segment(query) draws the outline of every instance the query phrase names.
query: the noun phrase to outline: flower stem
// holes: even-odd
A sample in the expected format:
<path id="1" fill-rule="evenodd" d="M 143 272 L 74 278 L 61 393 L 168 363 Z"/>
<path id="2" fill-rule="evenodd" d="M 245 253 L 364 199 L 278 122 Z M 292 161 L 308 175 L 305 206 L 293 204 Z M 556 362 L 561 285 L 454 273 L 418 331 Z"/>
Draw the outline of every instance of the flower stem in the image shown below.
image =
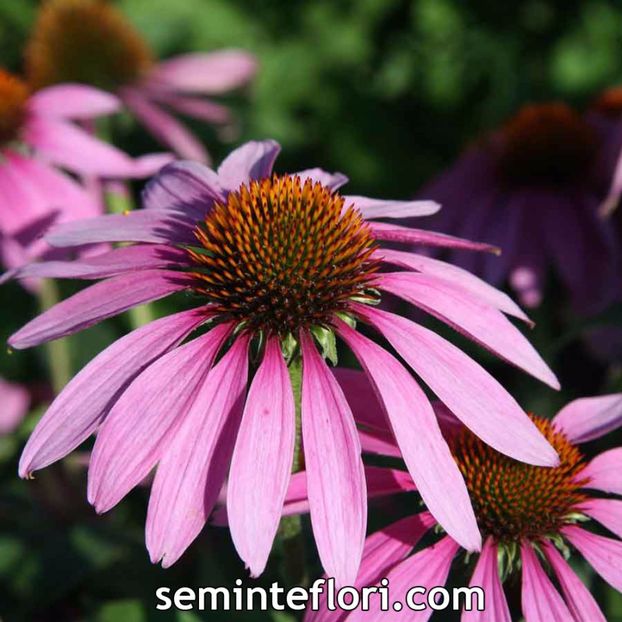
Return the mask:
<path id="1" fill-rule="evenodd" d="M 58 394 L 71 378 L 72 372 L 71 359 L 69 345 L 67 339 L 60 339 L 46 343 L 46 352 L 51 382 L 55 394 Z M 45 311 L 57 303 L 60 299 L 57 283 L 54 280 L 44 279 L 41 284 L 38 295 L 41 311 Z"/>

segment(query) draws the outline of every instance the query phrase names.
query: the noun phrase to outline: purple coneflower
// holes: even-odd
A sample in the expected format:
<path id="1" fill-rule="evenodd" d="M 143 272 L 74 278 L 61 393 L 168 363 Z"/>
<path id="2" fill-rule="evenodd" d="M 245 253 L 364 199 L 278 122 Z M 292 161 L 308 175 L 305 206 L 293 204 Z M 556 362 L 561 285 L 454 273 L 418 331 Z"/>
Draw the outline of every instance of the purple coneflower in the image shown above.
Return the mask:
<path id="1" fill-rule="evenodd" d="M 532 416 L 533 420 L 561 457 L 559 467 L 545 468 L 524 464 L 499 453 L 481 441 L 445 409 L 439 407 L 439 415 L 453 455 L 464 477 L 484 541 L 481 553 L 475 557 L 468 555 L 474 566 L 470 586 L 480 586 L 485 592 L 485 611 L 463 611 L 462 620 L 512 622 L 503 584 L 521 578 L 522 612 L 526 622 L 570 621 L 605 622 L 605 618 L 594 598 L 567 562 L 571 545 L 583 556 L 602 578 L 617 590 L 622 591 L 622 543 L 616 538 L 622 538 L 622 501 L 604 496 L 610 494 L 621 495 L 622 448 L 609 450 L 587 461 L 579 448 L 580 444 L 600 437 L 622 425 L 622 393 L 604 396 L 578 399 L 564 407 L 553 420 Z M 367 538 L 355 587 L 372 586 L 387 577 L 392 602 L 405 602 L 406 592 L 415 585 L 429 589 L 445 584 L 461 547 L 450 535 L 440 535 L 435 543 L 417 552 L 412 552 L 423 537 L 432 535 L 437 522 L 428 511 L 406 517 L 380 530 Z M 399 452 L 386 429 L 382 414 L 360 374 L 349 372 L 347 381 L 352 391 L 357 384 L 368 400 L 353 412 L 356 418 L 370 427 L 371 432 L 363 437 L 363 450 L 398 457 Z M 379 611 L 379 601 L 372 598 L 370 611 L 329 611 L 325 600 L 319 611 L 308 611 L 304 622 L 327 622 L 363 620 L 394 620 L 397 613 Z M 400 471 L 375 468 L 369 484 L 369 495 L 375 497 L 414 490 Z M 308 511 L 305 505 L 304 473 L 298 473 L 298 487 L 289 491 L 285 501 L 285 514 Z M 616 539 L 596 534 L 585 528 L 592 519 L 615 535 Z M 427 620 L 434 611 L 429 608 L 412 614 L 410 619 Z"/>
<path id="2" fill-rule="evenodd" d="M 611 226 L 597 215 L 602 196 L 595 180 L 600 159 L 600 135 L 597 126 L 563 103 L 544 103 L 525 106 L 500 129 L 468 149 L 449 170 L 423 189 L 423 195 L 439 201 L 444 207 L 442 214 L 432 222 L 444 231 L 467 237 L 476 237 L 501 247 L 504 251 L 500 259 L 452 253 L 453 260 L 497 286 L 508 280 L 524 305 L 534 307 L 540 304 L 548 272 L 554 272 L 568 292 L 574 308 L 581 313 L 599 312 L 614 300 L 619 285 L 618 248 Z"/>
<path id="3" fill-rule="evenodd" d="M 48 0 L 43 3 L 26 51 L 26 68 L 30 82 L 39 87 L 64 82 L 78 82 L 93 85 L 116 93 L 139 121 L 160 141 L 182 157 L 207 162 L 208 154 L 201 144 L 184 125 L 168 112 L 166 108 L 188 116 L 219 125 L 230 123 L 231 117 L 228 108 L 200 96 L 223 94 L 247 84 L 256 72 L 256 62 L 253 56 L 240 50 L 223 50 L 210 53 L 191 53 L 158 63 L 148 44 L 118 9 L 105 0 Z"/>
<path id="4" fill-rule="evenodd" d="M 47 248 L 37 237 L 54 218 L 60 222 L 99 215 L 101 211 L 98 201 L 62 169 L 81 175 L 124 178 L 151 175 L 165 163 L 170 161 L 170 156 L 147 156 L 135 160 L 116 148 L 98 140 L 70 121 L 88 120 L 117 111 L 121 104 L 116 97 L 88 86 L 68 84 L 51 87 L 32 93 L 20 79 L 0 69 L 0 248 L 3 263 L 9 267 L 18 266 Z"/>
<path id="5" fill-rule="evenodd" d="M 228 472 L 228 515 L 235 545 L 255 576 L 263 570 L 278 523 L 291 471 L 295 440 L 296 404 L 289 373 L 302 362 L 301 424 L 314 534 L 325 570 L 342 581 L 355 579 L 366 528 L 366 492 L 359 440 L 349 404 L 324 359 L 335 357 L 335 334 L 353 351 L 373 383 L 419 491 L 440 523 L 468 550 L 479 550 L 480 537 L 465 485 L 422 388 L 396 357 L 354 328 L 356 322 L 366 323 L 383 335 L 429 387 L 484 441 L 519 460 L 540 465 L 557 465 L 557 455 L 522 409 L 492 376 L 459 349 L 429 329 L 376 307 L 386 293 L 398 296 L 436 316 L 506 360 L 556 388 L 557 378 L 504 313 L 525 319 L 521 310 L 505 295 L 460 269 L 425 256 L 381 248 L 385 240 L 486 251 L 489 247 L 427 231 L 378 222 L 374 219 L 429 214 L 439 207 L 428 201 L 387 201 L 339 194 L 346 177 L 313 169 L 290 175 L 271 172 L 280 147 L 273 141 L 247 143 L 228 156 L 216 172 L 195 162 L 169 164 L 145 189 L 144 210 L 61 225 L 48 234 L 48 242 L 63 247 L 105 242 L 134 242 L 88 261 L 35 263 L 18 272 L 18 276 L 104 279 L 43 313 L 9 338 L 13 348 L 26 348 L 76 332 L 137 305 L 181 291 L 193 292 L 197 308 L 155 321 L 118 340 L 86 366 L 58 396 L 33 433 L 21 458 L 20 473 L 23 477 L 61 458 L 98 430 L 89 471 L 89 499 L 100 513 L 110 509 L 157 465 L 147 517 L 147 544 L 152 560 L 170 566 L 197 536 L 209 515 Z M 391 264 L 406 269 L 395 272 L 379 272 Z M 198 327 L 203 334 L 179 346 Z M 253 377 L 246 396 L 249 362 Z"/>

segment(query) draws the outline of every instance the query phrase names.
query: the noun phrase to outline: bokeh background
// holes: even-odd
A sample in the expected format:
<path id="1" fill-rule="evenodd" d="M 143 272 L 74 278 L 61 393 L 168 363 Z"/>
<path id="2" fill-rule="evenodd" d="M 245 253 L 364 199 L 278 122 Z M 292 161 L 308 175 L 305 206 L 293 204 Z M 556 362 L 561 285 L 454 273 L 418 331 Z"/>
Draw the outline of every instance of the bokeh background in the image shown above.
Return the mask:
<path id="1" fill-rule="evenodd" d="M 521 2 L 442 0 L 260 0 L 121 0 L 117 3 L 162 58 L 182 52 L 238 47 L 255 53 L 261 68 L 252 86 L 225 100 L 236 110 L 237 126 L 220 132 L 196 122 L 190 126 L 207 144 L 216 161 L 244 139 L 273 137 L 283 145 L 278 170 L 295 170 L 317 165 L 349 174 L 349 193 L 400 198 L 412 196 L 479 134 L 498 125 L 527 101 L 563 100 L 582 109 L 604 88 L 622 83 L 622 3 L 611 0 L 525 0 Z M 16 466 L 23 443 L 51 396 L 44 347 L 29 352 L 0 352 L 0 376 L 29 386 L 34 408 L 15 433 L 0 438 L 0 618 L 5 621 L 50 621 L 139 622 L 156 620 L 269 620 L 283 622 L 298 619 L 290 613 L 156 613 L 155 587 L 230 585 L 245 574 L 224 529 L 208 528 L 175 567 L 166 571 L 149 564 L 143 536 L 147 491 L 138 489 L 108 515 L 99 518 L 86 503 L 83 453 L 38 473 L 35 481 L 19 481 Z M 620 362 L 597 360 L 581 340 L 587 324 L 622 326 L 622 311 L 615 307 L 586 322 L 566 311 L 562 297 L 552 282 L 542 307 L 532 314 L 538 325 L 529 335 L 563 381 L 560 395 L 476 352 L 512 390 L 523 406 L 548 417 L 573 397 L 622 391 Z M 38 7 L 35 0 L 0 0 L 0 64 L 18 73 L 22 66 L 22 49 Z M 16 283 L 0 287 L 0 336 L 2 340 L 37 312 L 37 301 Z M 127 318 L 119 317 L 69 339 L 75 371 L 128 328 Z M 112 127 L 115 142 L 134 155 L 154 150 L 158 145 L 127 117 L 119 116 Z M 576 568 L 591 586 L 610 621 L 622 620 L 622 598 L 580 564 Z M 291 582 L 291 548 L 279 543 L 260 584 Z M 407 511 L 403 501 L 372 510 L 370 526 L 386 524 L 389 517 Z M 303 554 L 308 574 L 320 572 L 311 541 Z M 611 435 L 597 449 L 621 443 Z M 432 619 L 458 619 L 448 613 Z"/>

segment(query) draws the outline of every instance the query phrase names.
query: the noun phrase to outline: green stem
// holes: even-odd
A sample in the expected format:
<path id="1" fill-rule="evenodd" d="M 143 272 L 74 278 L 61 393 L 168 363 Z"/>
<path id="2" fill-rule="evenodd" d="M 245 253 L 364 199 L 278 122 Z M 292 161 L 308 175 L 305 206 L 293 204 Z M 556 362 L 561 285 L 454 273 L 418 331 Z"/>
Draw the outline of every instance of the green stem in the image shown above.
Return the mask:
<path id="1" fill-rule="evenodd" d="M 67 339 L 60 339 L 46 343 L 46 352 L 51 382 L 55 394 L 59 393 L 72 377 L 72 370 L 69 344 Z M 46 279 L 42 281 L 38 295 L 41 311 L 45 311 L 57 303 L 60 299 L 58 287 L 55 281 Z"/>

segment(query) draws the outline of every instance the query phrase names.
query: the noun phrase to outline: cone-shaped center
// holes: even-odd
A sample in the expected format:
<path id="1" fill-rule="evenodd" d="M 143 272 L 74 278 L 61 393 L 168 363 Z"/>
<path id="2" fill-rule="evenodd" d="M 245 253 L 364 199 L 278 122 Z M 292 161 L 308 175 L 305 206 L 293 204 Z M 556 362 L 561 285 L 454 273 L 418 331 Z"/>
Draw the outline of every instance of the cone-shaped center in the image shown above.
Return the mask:
<path id="1" fill-rule="evenodd" d="M 586 173 L 592 161 L 596 147 L 596 139 L 593 131 L 577 112 L 562 103 L 526 105 L 502 129 L 502 145 L 499 160 L 499 172 L 505 181 L 512 184 L 562 185 L 574 181 Z"/>
<path id="2" fill-rule="evenodd" d="M 28 97 L 28 90 L 25 84 L 15 76 L 1 69 L 0 70 L 0 146 L 10 142 L 18 138 L 20 130 L 26 117 L 26 105 Z"/>
<path id="3" fill-rule="evenodd" d="M 622 86 L 617 86 L 606 90 L 600 94 L 592 104 L 591 109 L 611 118 L 618 120 L 622 115 Z"/>
<path id="4" fill-rule="evenodd" d="M 137 31 L 114 6 L 103 0 L 48 0 L 42 5 L 26 50 L 26 70 L 30 83 L 36 88 L 64 82 L 78 82 L 113 91 L 120 86 L 135 82 L 148 71 L 154 61 L 151 50 Z"/>
<path id="5" fill-rule="evenodd" d="M 199 246 L 188 251 L 197 268 L 195 289 L 215 304 L 224 316 L 244 323 L 247 328 L 284 336 L 304 327 L 329 325 L 334 313 L 347 310 L 349 299 L 374 296 L 367 291 L 378 264 L 370 257 L 376 246 L 368 227 L 358 211 L 352 206 L 344 207 L 344 198 L 318 183 L 286 175 L 254 181 L 229 194 L 227 204 L 216 204 L 195 232 Z"/>
<path id="6" fill-rule="evenodd" d="M 560 466 L 553 468 L 531 466 L 512 459 L 496 451 L 484 443 L 468 430 L 463 430 L 452 442 L 452 449 L 468 488 L 481 531 L 484 536 L 492 536 L 499 542 L 507 544 L 517 542 L 524 538 L 534 541 L 557 533 L 567 520 L 586 497 L 579 489 L 587 482 L 579 476 L 585 465 L 582 454 L 547 419 L 531 416 L 535 423 L 560 456 Z"/>

